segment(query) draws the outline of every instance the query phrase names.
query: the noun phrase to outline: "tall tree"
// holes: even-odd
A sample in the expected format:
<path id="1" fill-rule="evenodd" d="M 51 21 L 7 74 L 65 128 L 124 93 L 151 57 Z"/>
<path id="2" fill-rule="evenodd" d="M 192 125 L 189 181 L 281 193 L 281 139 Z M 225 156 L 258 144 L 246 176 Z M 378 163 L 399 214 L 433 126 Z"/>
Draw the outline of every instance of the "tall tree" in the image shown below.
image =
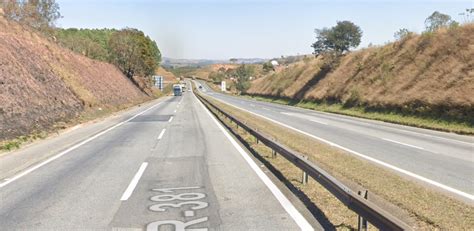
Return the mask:
<path id="1" fill-rule="evenodd" d="M 451 19 L 451 17 L 449 15 L 441 13 L 437 11 L 434 11 L 425 21 L 425 23 L 426 31 L 431 32 L 435 31 L 440 28 L 445 27 L 452 25 L 457 24 L 457 22 Z"/>
<path id="2" fill-rule="evenodd" d="M 250 66 L 243 64 L 236 69 L 235 68 L 234 75 L 236 76 L 237 80 L 236 85 L 235 85 L 238 91 L 245 93 L 250 87 L 250 78 L 254 73 L 254 69 Z"/>
<path id="3" fill-rule="evenodd" d="M 327 52 L 333 51 L 339 54 L 341 54 L 347 51 L 351 48 L 356 47 L 360 44 L 362 35 L 362 31 L 360 27 L 349 21 L 339 21 L 337 25 L 331 28 L 324 28 L 315 30 L 316 36 L 316 42 L 311 45 L 314 49 L 314 54 L 318 55 Z"/>
<path id="4" fill-rule="evenodd" d="M 135 75 L 147 77 L 147 76 L 153 75 L 161 60 L 161 54 L 155 42 L 150 39 L 149 37 L 144 35 L 144 33 L 136 29 L 127 28 L 120 31 L 116 31 L 110 36 L 109 45 L 111 60 L 127 77 L 131 78 Z"/>

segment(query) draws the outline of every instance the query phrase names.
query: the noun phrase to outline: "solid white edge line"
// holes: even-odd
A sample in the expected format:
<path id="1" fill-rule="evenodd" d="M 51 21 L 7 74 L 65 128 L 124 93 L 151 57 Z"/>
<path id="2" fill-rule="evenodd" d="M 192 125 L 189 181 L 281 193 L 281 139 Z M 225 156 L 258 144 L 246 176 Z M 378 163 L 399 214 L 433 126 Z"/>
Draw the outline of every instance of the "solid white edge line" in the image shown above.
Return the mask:
<path id="1" fill-rule="evenodd" d="M 166 130 L 167 129 L 162 129 L 162 130 L 159 135 L 157 139 L 159 140 L 162 139 L 163 136 Z"/>
<path id="2" fill-rule="evenodd" d="M 136 174 L 134 176 L 130 183 L 124 192 L 120 200 L 123 201 L 125 201 L 129 199 L 137 185 L 146 168 L 148 164 L 147 162 L 143 162 L 140 167 Z"/>
<path id="3" fill-rule="evenodd" d="M 171 122 L 173 120 L 173 116 L 171 116 L 168 122 Z"/>
<path id="4" fill-rule="evenodd" d="M 217 120 L 200 101 L 196 97 L 196 99 L 219 128 L 234 147 L 246 161 L 252 169 L 272 193 L 282 206 L 288 214 L 292 217 L 295 222 L 300 228 L 302 230 L 315 230 L 294 206 L 278 188 L 270 179 L 257 165 L 240 146 Z"/>
<path id="5" fill-rule="evenodd" d="M 143 111 L 122 122 L 119 123 L 99 133 L 79 143 L 63 151 L 58 154 L 53 156 L 38 164 L 21 172 L 18 174 L 5 181 L 0 184 L 0 188 L 1 188 L 28 174 L 45 165 L 55 160 L 68 153 L 89 142 L 116 128 L 144 113 L 161 104 L 161 102 L 158 103 Z"/>
<path id="6" fill-rule="evenodd" d="M 248 101 L 239 101 L 243 104 L 248 104 L 254 102 L 265 104 L 265 103 L 272 104 L 276 104 L 276 106 L 285 106 L 291 109 L 296 110 L 300 110 L 309 112 L 317 114 L 322 114 L 328 116 L 336 116 L 343 120 L 356 120 L 360 123 L 372 126 L 377 126 L 376 122 L 384 126 L 389 129 L 397 130 L 401 132 L 416 134 L 416 135 L 428 137 L 435 138 L 458 143 L 471 146 L 474 146 L 474 142 L 467 142 L 453 139 L 449 138 L 440 137 L 440 136 L 421 133 L 416 131 L 404 130 L 403 127 L 418 129 L 422 129 L 424 128 L 413 127 L 406 125 L 391 123 L 379 120 L 372 120 L 364 118 L 357 117 L 340 114 L 327 112 L 308 109 L 295 106 L 287 105 L 282 105 L 274 103 L 257 100 L 249 99 L 245 99 Z M 426 129 L 432 132 L 441 132 L 439 131 Z M 400 126 L 400 128 L 394 127 L 389 125 Z M 232 95 L 228 97 L 233 97 Z M 373 123 L 366 122 L 368 121 Z M 224 95 L 227 96 L 229 95 Z M 234 99 L 237 100 L 239 99 Z"/>
<path id="7" fill-rule="evenodd" d="M 380 138 L 383 140 L 391 142 L 402 145 L 414 148 L 416 149 L 425 150 L 424 148 L 413 145 L 408 144 L 404 143 L 389 139 L 385 138 Z"/>
<path id="8" fill-rule="evenodd" d="M 369 156 L 364 155 L 360 153 L 347 148 L 311 134 L 300 130 L 272 119 L 266 117 L 247 110 L 234 105 L 228 103 L 220 99 L 213 97 L 215 99 L 225 104 L 238 109 L 242 110 L 259 117 L 263 118 L 267 120 L 298 132 L 305 135 L 309 136 L 313 138 L 329 145 L 343 150 L 365 159 L 373 162 L 395 171 L 399 172 L 419 180 L 443 189 L 450 192 L 466 198 L 474 201 L 474 195 L 461 191 L 440 183 L 400 168 L 384 162 Z"/>

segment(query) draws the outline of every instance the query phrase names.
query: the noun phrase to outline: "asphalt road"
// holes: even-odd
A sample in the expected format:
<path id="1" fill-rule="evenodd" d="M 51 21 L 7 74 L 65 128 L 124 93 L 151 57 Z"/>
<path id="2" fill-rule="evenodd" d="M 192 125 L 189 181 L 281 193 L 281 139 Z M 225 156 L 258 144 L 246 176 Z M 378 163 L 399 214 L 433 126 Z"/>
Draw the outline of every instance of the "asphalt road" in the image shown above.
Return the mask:
<path id="1" fill-rule="evenodd" d="M 276 186 L 262 170 L 261 166 L 255 163 L 198 101 L 191 91 L 180 97 L 172 97 L 140 107 L 101 123 L 87 125 L 16 152 L 0 156 L 0 230 L 70 230 L 74 229 L 89 230 L 181 230 L 194 228 L 200 230 L 302 230 L 322 229 L 319 225 L 285 188 Z"/>
<path id="2" fill-rule="evenodd" d="M 430 130 L 392 124 L 388 123 L 308 110 L 295 107 L 259 101 L 215 92 L 204 83 L 200 82 L 203 86 L 202 92 L 225 103 L 232 105 L 273 121 L 289 128 L 310 136 L 328 144 L 345 150 L 361 158 L 374 162 L 390 169 L 400 174 L 423 184 L 440 190 L 459 199 L 472 203 L 474 199 L 474 137 L 434 131 Z"/>

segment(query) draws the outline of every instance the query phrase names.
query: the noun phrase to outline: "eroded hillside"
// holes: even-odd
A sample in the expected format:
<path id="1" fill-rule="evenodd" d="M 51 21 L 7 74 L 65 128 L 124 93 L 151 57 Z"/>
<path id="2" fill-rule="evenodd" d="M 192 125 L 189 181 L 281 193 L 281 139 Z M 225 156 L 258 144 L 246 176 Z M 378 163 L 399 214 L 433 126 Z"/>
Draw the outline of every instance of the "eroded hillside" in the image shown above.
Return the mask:
<path id="1" fill-rule="evenodd" d="M 87 58 L 59 46 L 40 35 L 16 23 L 7 21 L 0 16 L 0 136 L 0 140 L 11 138 L 50 128 L 59 121 L 67 121 L 91 110 L 114 109 L 140 102 L 150 98 L 140 90 L 113 65 Z"/>
<path id="2" fill-rule="evenodd" d="M 341 103 L 348 107 L 355 106 L 362 106 L 369 109 L 378 110 L 394 111 L 425 116 L 432 116 L 464 121 L 474 125 L 474 99 L 471 95 L 474 91 L 474 23 L 459 27 L 440 30 L 434 33 L 428 33 L 421 35 L 408 37 L 399 41 L 380 47 L 367 48 L 347 54 L 339 60 L 339 64 L 331 69 L 324 69 L 326 60 L 319 58 L 309 58 L 291 65 L 283 70 L 255 80 L 248 92 L 249 94 L 328 103 Z"/>

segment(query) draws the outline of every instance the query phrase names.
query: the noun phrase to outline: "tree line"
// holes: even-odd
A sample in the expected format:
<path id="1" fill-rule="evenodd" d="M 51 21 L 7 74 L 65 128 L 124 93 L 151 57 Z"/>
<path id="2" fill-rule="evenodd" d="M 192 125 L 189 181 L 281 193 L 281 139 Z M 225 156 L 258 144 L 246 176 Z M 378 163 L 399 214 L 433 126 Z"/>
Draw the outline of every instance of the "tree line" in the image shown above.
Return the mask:
<path id="1" fill-rule="evenodd" d="M 62 45 L 72 50 L 91 58 L 111 63 L 117 66 L 127 77 L 140 76 L 147 77 L 153 75 L 161 62 L 161 53 L 155 41 L 141 31 L 133 28 L 126 28 L 121 30 L 111 29 L 82 29 L 71 28 L 67 29 L 57 29 L 55 35 L 58 42 Z"/>
<path id="2" fill-rule="evenodd" d="M 149 77 L 154 74 L 161 61 L 161 53 L 155 41 L 138 29 L 128 28 L 119 30 L 115 29 L 78 29 L 74 28 L 66 29 L 56 28 L 55 23 L 61 16 L 58 3 L 54 0 L 7 0 L 0 3 L 0 7 L 3 8 L 4 14 L 7 19 L 17 22 L 35 29 L 45 34 L 61 45 L 90 58 L 111 63 L 118 67 L 125 75 L 133 81 L 133 76 Z"/>

